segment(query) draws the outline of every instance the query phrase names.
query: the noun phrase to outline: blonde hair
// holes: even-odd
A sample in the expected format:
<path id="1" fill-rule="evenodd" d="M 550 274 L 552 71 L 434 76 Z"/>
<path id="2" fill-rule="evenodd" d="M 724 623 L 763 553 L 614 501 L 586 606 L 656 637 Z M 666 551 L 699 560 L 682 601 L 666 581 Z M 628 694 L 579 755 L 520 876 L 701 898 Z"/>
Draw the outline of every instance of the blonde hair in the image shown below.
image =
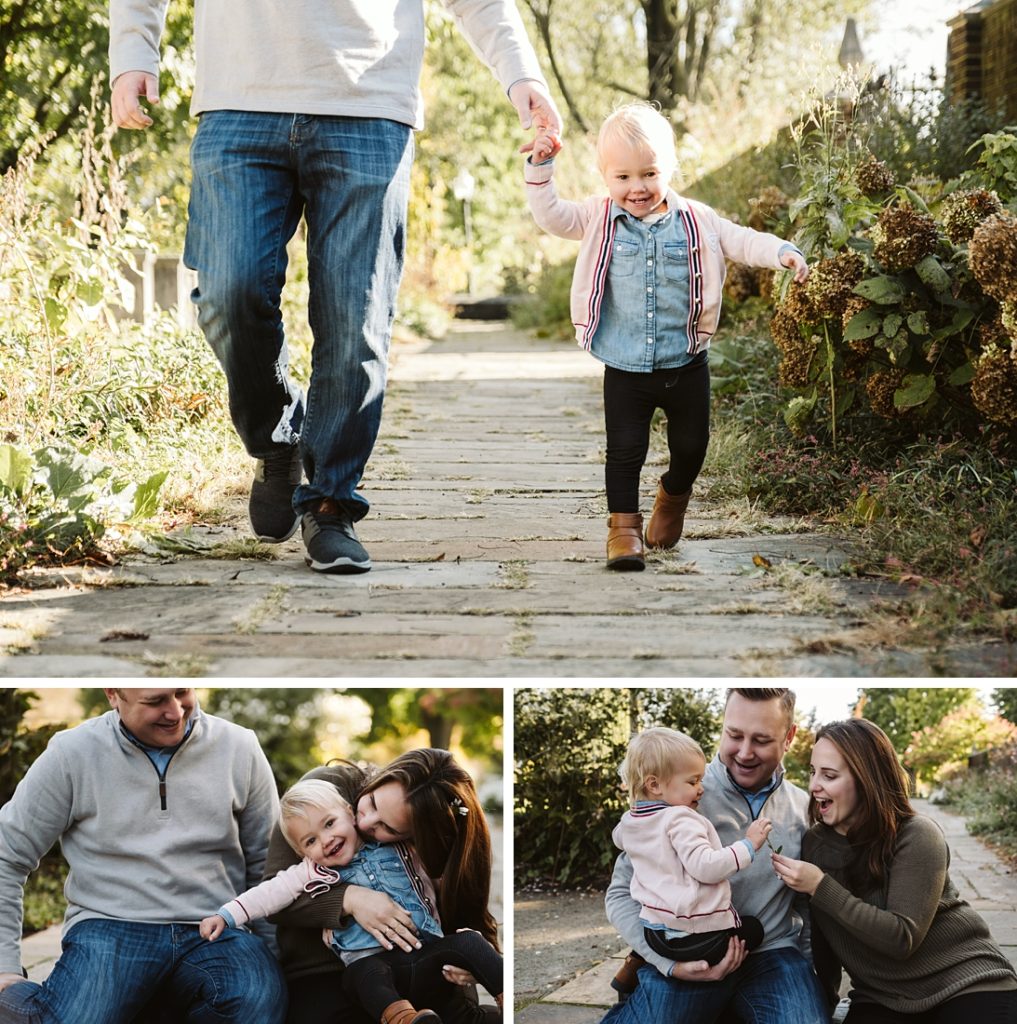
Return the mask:
<path id="1" fill-rule="evenodd" d="M 619 139 L 636 148 L 645 148 L 652 152 L 669 178 L 677 166 L 674 130 L 671 124 L 654 106 L 644 102 L 634 102 L 620 107 L 607 117 L 601 126 L 597 141 L 598 166 L 603 170 L 603 151 L 608 140 Z"/>
<path id="2" fill-rule="evenodd" d="M 705 760 L 705 755 L 700 745 L 688 735 L 672 729 L 663 727 L 653 727 L 633 736 L 629 743 L 626 756 L 618 771 L 632 803 L 647 796 L 646 784 L 651 775 L 661 779 L 670 779 L 689 758 L 694 757 Z"/>
<path id="3" fill-rule="evenodd" d="M 294 817 L 306 817 L 309 809 L 325 811 L 338 807 L 352 814 L 352 808 L 332 783 L 319 779 L 298 781 L 280 797 L 280 818 L 283 835 L 297 853 L 302 853 L 291 840 L 285 824 Z"/>

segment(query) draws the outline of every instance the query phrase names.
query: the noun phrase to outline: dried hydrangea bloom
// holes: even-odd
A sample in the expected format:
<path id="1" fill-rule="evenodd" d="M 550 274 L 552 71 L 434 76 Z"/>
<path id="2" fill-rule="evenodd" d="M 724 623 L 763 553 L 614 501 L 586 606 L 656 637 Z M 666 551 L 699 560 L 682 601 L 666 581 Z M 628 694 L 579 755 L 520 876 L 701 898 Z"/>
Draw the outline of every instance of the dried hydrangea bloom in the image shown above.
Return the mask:
<path id="1" fill-rule="evenodd" d="M 1017 425 L 1017 351 L 1014 347 L 1004 348 L 993 345 L 981 353 L 975 366 L 975 374 L 971 384 L 972 403 L 988 420 L 1009 427 Z"/>
<path id="2" fill-rule="evenodd" d="M 907 205 L 887 207 L 880 213 L 877 223 L 872 230 L 872 237 L 875 243 L 874 255 L 881 265 L 891 272 L 897 272 L 913 267 L 923 259 L 935 251 L 938 240 L 938 228 L 935 220 L 929 215 Z"/>
<path id="3" fill-rule="evenodd" d="M 770 323 L 770 332 L 776 346 L 781 355 L 778 377 L 781 384 L 788 387 L 806 387 L 810 381 L 809 370 L 814 356 L 818 348 L 818 338 L 807 329 L 803 331 L 801 321 L 786 308 L 782 307 L 777 309 Z"/>
<path id="4" fill-rule="evenodd" d="M 990 216 L 979 224 L 974 231 L 969 244 L 969 261 L 972 272 L 986 294 L 1002 302 L 1017 302 L 1017 218 L 1004 211 Z"/>
<path id="5" fill-rule="evenodd" d="M 816 324 L 822 319 L 810 298 L 806 286 L 792 280 L 783 299 L 778 308 L 801 323 Z"/>
<path id="6" fill-rule="evenodd" d="M 812 304 L 823 317 L 841 317 L 850 298 L 854 297 L 853 288 L 861 281 L 864 271 L 864 260 L 860 253 L 850 250 L 845 250 L 828 259 L 821 260 L 813 267 L 805 287 L 808 296 Z"/>
<path id="7" fill-rule="evenodd" d="M 739 263 L 729 263 L 728 265 L 724 288 L 726 295 L 736 302 L 742 302 L 757 293 L 756 286 L 756 277 L 753 269 Z"/>
<path id="8" fill-rule="evenodd" d="M 941 209 L 941 217 L 947 237 L 955 244 L 959 245 L 969 241 L 978 225 L 988 217 L 1001 211 L 1002 205 L 996 192 L 980 189 L 955 191 L 944 200 Z"/>
<path id="9" fill-rule="evenodd" d="M 758 267 L 753 269 L 756 276 L 756 286 L 759 295 L 771 301 L 776 300 L 775 289 L 779 275 L 778 272 L 766 267 Z"/>
<path id="10" fill-rule="evenodd" d="M 898 418 L 903 412 L 894 405 L 894 393 L 902 386 L 905 375 L 904 369 L 892 368 L 877 371 L 868 377 L 866 384 L 866 391 L 870 405 L 874 412 L 882 418 L 891 419 Z"/>
<path id="11" fill-rule="evenodd" d="M 855 168 L 854 176 L 856 184 L 862 193 L 867 196 L 877 196 L 884 195 L 892 190 L 896 184 L 894 175 L 885 164 L 870 153 Z"/>
<path id="12" fill-rule="evenodd" d="M 748 219 L 748 225 L 756 230 L 766 230 L 779 220 L 788 209 L 790 205 L 790 199 L 778 186 L 768 186 L 761 191 L 758 197 L 749 200 L 750 212 Z"/>

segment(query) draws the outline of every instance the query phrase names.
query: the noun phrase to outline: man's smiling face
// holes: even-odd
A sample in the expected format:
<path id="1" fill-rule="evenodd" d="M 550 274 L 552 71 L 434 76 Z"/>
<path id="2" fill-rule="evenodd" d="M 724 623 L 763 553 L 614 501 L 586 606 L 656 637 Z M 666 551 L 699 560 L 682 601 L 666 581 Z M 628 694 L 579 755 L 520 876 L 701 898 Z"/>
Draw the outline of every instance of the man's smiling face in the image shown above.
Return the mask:
<path id="1" fill-rule="evenodd" d="M 723 728 L 718 752 L 720 759 L 738 785 L 751 792 L 762 788 L 769 782 L 789 747 L 797 727 L 788 723 L 779 699 L 754 701 L 732 692 L 725 710 Z"/>

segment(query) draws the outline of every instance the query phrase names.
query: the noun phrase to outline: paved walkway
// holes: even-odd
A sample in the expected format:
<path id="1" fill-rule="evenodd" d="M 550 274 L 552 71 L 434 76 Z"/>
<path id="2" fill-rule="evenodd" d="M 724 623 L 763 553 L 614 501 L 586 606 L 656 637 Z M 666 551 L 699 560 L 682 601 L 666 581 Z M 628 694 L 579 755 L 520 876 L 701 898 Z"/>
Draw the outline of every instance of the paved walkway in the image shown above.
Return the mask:
<path id="1" fill-rule="evenodd" d="M 951 850 L 950 876 L 961 894 L 985 919 L 994 937 L 1012 962 L 1017 966 L 1017 877 L 993 852 L 967 833 L 963 818 L 917 799 L 913 806 L 941 823 Z M 626 946 L 622 951 L 595 964 L 582 974 L 515 1013 L 515 1024 L 596 1024 L 617 997 L 609 984 L 626 952 Z M 534 988 L 531 981 L 517 978 L 516 989 L 523 990 Z M 524 932 L 517 924 L 516 945 L 526 941 Z"/>
<path id="2" fill-rule="evenodd" d="M 605 528 L 599 364 L 568 342 L 539 340 L 498 323 L 456 323 L 444 341 L 396 345 L 382 434 L 363 485 L 374 509 L 358 528 L 376 568 L 356 577 L 322 577 L 307 570 L 298 538 L 266 553 L 272 560 L 132 556 L 113 569 L 50 571 L 36 576 L 33 588 L 0 596 L 0 676 L 345 676 L 566 677 L 1011 675 L 1017 645 L 976 647 L 933 656 L 880 648 L 860 623 L 860 611 L 879 597 L 900 596 L 889 584 L 834 575 L 851 554 L 847 542 L 782 521 L 694 496 L 686 537 L 674 555 L 653 555 L 646 573 L 608 573 L 602 568 Z M 207 557 L 215 544 L 247 535 L 238 498 L 237 528 L 192 529 L 188 541 Z M 644 472 L 644 508 L 648 513 L 659 463 Z"/>

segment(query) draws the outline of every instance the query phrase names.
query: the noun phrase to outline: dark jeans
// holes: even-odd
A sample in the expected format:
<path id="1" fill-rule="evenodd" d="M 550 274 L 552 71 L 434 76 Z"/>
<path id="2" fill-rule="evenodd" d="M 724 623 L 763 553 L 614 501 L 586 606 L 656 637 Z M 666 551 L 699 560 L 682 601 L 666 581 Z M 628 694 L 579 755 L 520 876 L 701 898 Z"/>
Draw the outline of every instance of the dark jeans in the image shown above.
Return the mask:
<path id="1" fill-rule="evenodd" d="M 900 1013 L 872 1003 L 853 1001 L 844 1024 L 973 1024 L 1013 1024 L 1017 1019 L 1017 990 L 1000 992 L 979 992 L 959 995 L 930 1010 L 915 1014 Z"/>
<path id="2" fill-rule="evenodd" d="M 605 479 L 609 512 L 638 513 L 640 474 L 647 456 L 651 423 L 656 409 L 661 409 L 666 417 L 670 465 L 663 478 L 665 490 L 672 495 L 682 494 L 689 490 L 702 468 L 709 440 L 710 374 L 705 352 L 682 368 L 640 373 L 605 367 L 604 402 L 607 445 Z"/>
<path id="3" fill-rule="evenodd" d="M 229 929 L 214 943 L 201 939 L 196 925 L 148 924 L 90 918 L 74 925 L 63 939 L 61 955 L 44 984 L 25 981 L 11 986 L 0 993 L 0 1023 L 5 1024 L 127 1024 L 136 1018 L 157 990 L 166 1016 L 179 1024 L 279 1024 L 286 1014 L 286 989 L 278 965 L 260 938 L 238 929 Z"/>
<path id="4" fill-rule="evenodd" d="M 704 960 L 712 966 L 720 962 L 727 952 L 731 936 L 745 941 L 748 950 L 754 950 L 761 944 L 764 936 L 762 925 L 756 917 L 745 916 L 738 927 L 667 939 L 661 929 L 644 928 L 644 938 L 653 951 L 676 962 L 688 962 Z"/>
<path id="5" fill-rule="evenodd" d="M 400 999 L 407 999 L 417 1008 L 429 1007 L 449 983 L 442 978 L 442 966 L 449 964 L 468 970 L 489 993 L 501 996 L 503 988 L 503 964 L 501 955 L 476 931 L 464 931 L 438 938 L 420 937 L 424 948 L 408 953 L 397 949 L 364 957 L 346 966 L 344 973 L 344 989 L 356 998 L 376 1022 L 388 1006 Z M 483 1019 L 478 1011 L 477 1020 Z"/>
<path id="6" fill-rule="evenodd" d="M 404 256 L 406 211 L 413 151 L 410 127 L 385 119 L 223 110 L 203 112 L 191 149 L 192 183 L 184 262 L 199 273 L 194 295 L 200 325 L 224 370 L 233 422 L 249 454 L 261 458 L 299 442 L 308 481 L 297 489 L 293 507 L 303 511 L 325 498 L 337 499 L 354 521 L 364 517 L 369 504 L 357 488 L 378 432 L 386 384 L 389 340 Z M 281 310 L 281 293 L 286 274 L 287 245 L 303 216 L 307 226 L 309 321 L 313 336 L 312 367 L 306 402 L 291 378 Z"/>

